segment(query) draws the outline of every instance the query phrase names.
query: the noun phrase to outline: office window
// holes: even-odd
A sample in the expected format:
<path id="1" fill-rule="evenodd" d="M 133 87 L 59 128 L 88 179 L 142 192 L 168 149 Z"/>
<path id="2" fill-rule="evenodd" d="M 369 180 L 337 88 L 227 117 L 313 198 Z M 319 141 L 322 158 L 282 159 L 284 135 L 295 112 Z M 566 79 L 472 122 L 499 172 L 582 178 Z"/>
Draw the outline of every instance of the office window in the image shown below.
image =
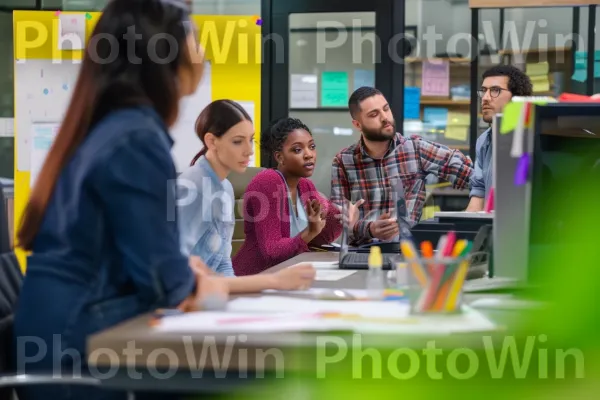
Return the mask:
<path id="1" fill-rule="evenodd" d="M 470 31 L 471 12 L 467 3 L 461 4 L 444 0 L 407 0 L 405 22 L 407 33 L 416 33 L 418 45 L 406 60 L 405 70 L 404 123 L 404 131 L 406 135 L 415 134 L 460 150 L 468 154 L 470 146 L 469 140 L 470 122 L 470 62 L 471 58 Z"/>
<path id="2" fill-rule="evenodd" d="M 573 34 L 573 8 L 569 7 L 512 9 L 506 11 L 506 21 L 515 21 L 511 24 L 505 23 L 505 62 L 516 65 L 524 70 L 532 80 L 534 95 L 547 95 L 556 96 L 563 92 L 570 92 L 579 90 L 573 68 L 573 59 L 575 55 L 574 43 L 576 39 Z"/>
<path id="3" fill-rule="evenodd" d="M 318 152 L 317 166 L 312 179 L 319 191 L 329 196 L 331 180 L 331 163 L 338 151 L 357 141 L 361 135 L 353 126 L 347 107 L 349 94 L 358 86 L 375 86 L 375 12 L 354 13 L 349 11 L 337 13 L 299 13 L 290 15 L 289 24 L 289 66 L 290 80 L 289 117 L 298 118 L 311 129 Z"/>
<path id="4" fill-rule="evenodd" d="M 8 55 L 0 59 L 0 177 L 13 179 L 14 173 L 14 143 L 12 126 L 14 113 L 13 97 L 14 93 L 13 80 L 14 71 L 13 58 L 13 47 L 12 12 L 0 12 L 0 54 Z"/>

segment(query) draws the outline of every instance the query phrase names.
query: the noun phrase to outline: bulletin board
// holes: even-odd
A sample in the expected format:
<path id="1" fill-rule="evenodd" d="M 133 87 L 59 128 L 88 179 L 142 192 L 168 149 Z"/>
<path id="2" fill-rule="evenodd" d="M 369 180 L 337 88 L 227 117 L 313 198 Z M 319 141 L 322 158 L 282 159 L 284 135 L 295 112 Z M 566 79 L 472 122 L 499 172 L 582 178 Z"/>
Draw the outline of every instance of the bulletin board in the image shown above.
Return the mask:
<path id="1" fill-rule="evenodd" d="M 100 12 L 13 11 L 14 42 L 15 144 L 15 233 L 19 224 L 21 214 L 28 200 L 31 188 L 61 122 L 71 97 L 71 92 L 76 81 L 84 49 L 101 14 Z M 260 166 L 260 119 L 262 40 L 260 26 L 256 16 L 213 15 L 194 15 L 193 20 L 197 27 L 199 43 L 204 47 L 206 56 L 205 73 L 196 93 L 184 99 L 180 105 L 179 119 L 171 129 L 171 134 L 174 140 L 173 157 L 178 171 L 183 170 L 202 146 L 194 131 L 194 123 L 201 110 L 211 101 L 218 99 L 229 99 L 239 102 L 253 118 L 256 134 L 256 145 L 253 165 Z M 25 255 L 20 249 L 15 249 L 21 265 L 25 270 Z"/>

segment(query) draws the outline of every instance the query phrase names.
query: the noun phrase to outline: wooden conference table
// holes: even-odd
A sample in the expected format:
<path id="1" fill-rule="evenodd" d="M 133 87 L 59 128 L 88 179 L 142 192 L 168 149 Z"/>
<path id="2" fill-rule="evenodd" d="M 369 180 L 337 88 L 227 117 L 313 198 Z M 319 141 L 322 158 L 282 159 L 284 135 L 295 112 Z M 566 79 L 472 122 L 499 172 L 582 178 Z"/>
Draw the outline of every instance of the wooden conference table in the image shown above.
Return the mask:
<path id="1" fill-rule="evenodd" d="M 237 385 L 248 384 L 248 379 L 239 379 L 239 371 L 247 371 L 247 376 L 262 376 L 276 373 L 279 367 L 277 357 L 265 357 L 265 353 L 277 349 L 285 354 L 285 371 L 314 370 L 314 360 L 317 337 L 332 333 L 298 333 L 222 334 L 196 332 L 192 333 L 158 332 L 149 327 L 150 315 L 144 315 L 94 335 L 88 340 L 88 364 L 101 370 L 118 367 L 118 371 L 106 381 L 109 386 L 135 390 L 153 388 L 165 390 L 197 390 L 199 386 L 211 392 L 230 391 Z M 362 336 L 363 347 L 391 348 L 406 347 L 423 348 L 432 337 L 421 336 L 386 335 Z M 269 273 L 303 262 L 325 262 L 338 260 L 339 254 L 335 252 L 312 252 L 302 254 L 271 268 L 263 273 Z M 355 289 L 364 289 L 366 271 L 358 271 L 351 275 L 336 281 L 315 281 L 312 287 Z M 452 348 L 464 346 L 474 340 L 481 342 L 482 333 L 443 336 L 435 339 Z M 497 324 L 510 326 L 517 316 L 523 316 L 515 311 L 490 311 L 481 311 Z M 138 371 L 156 371 L 152 376 L 169 373 L 169 379 L 154 379 L 146 373 L 143 380 L 133 380 L 127 370 L 134 368 Z M 506 295 L 465 295 L 465 303 L 484 297 L 507 296 Z M 137 354 L 134 358 L 125 351 L 133 343 Z M 340 332 L 335 336 L 350 341 L 352 334 Z M 193 378 L 191 371 L 201 372 L 202 384 Z M 216 352 L 214 356 L 199 357 L 209 348 Z M 226 366 L 220 365 L 224 354 L 229 354 Z M 237 379 L 223 378 L 233 373 Z M 506 335 L 506 331 L 499 333 Z"/>

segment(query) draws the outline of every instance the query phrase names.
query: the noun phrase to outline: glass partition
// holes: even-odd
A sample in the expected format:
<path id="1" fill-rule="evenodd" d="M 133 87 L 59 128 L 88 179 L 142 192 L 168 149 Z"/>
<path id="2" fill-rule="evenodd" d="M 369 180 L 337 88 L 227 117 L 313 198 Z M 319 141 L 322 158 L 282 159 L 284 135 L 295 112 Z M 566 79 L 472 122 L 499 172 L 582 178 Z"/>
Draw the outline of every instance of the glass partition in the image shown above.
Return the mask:
<path id="1" fill-rule="evenodd" d="M 336 154 L 342 149 L 358 141 L 360 134 L 353 126 L 347 107 L 348 99 L 353 90 L 360 86 L 375 86 L 375 12 L 343 12 L 339 13 L 298 13 L 289 15 L 289 71 L 290 77 L 289 106 L 289 116 L 302 120 L 312 131 L 318 151 L 317 167 L 312 179 L 318 190 L 328 196 L 330 192 L 331 176 L 331 164 Z M 338 39 L 339 45 L 332 45 Z M 327 48 L 322 47 L 328 42 Z"/>

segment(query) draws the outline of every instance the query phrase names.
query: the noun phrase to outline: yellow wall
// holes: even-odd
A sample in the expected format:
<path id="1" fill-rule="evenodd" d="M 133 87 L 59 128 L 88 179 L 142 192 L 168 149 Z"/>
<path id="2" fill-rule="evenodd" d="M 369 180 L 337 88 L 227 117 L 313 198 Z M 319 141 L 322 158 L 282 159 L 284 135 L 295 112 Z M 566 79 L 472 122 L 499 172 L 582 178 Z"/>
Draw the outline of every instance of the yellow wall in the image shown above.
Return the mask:
<path id="1" fill-rule="evenodd" d="M 256 137 L 256 162 L 260 166 L 260 156 L 259 145 L 260 141 L 261 57 L 261 31 L 253 16 L 203 16 L 197 15 L 192 18 L 198 29 L 198 39 L 205 49 L 207 59 L 212 63 L 212 92 L 213 100 L 227 98 L 234 100 L 254 102 L 255 108 L 254 123 L 257 128 Z M 15 11 L 13 14 L 15 61 L 19 59 L 82 59 L 83 51 L 62 51 L 57 49 L 58 25 L 58 18 L 55 12 L 35 11 Z M 30 172 L 17 170 L 18 160 L 18 132 L 15 125 L 15 233 L 19 225 L 20 217 L 30 195 Z M 66 12 L 63 14 L 86 14 L 86 42 L 91 35 L 101 13 Z M 23 269 L 25 268 L 25 254 L 17 249 L 17 253 Z M 20 89 L 15 78 L 15 92 Z"/>

